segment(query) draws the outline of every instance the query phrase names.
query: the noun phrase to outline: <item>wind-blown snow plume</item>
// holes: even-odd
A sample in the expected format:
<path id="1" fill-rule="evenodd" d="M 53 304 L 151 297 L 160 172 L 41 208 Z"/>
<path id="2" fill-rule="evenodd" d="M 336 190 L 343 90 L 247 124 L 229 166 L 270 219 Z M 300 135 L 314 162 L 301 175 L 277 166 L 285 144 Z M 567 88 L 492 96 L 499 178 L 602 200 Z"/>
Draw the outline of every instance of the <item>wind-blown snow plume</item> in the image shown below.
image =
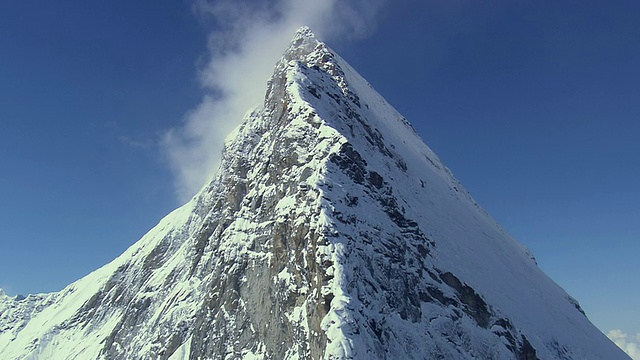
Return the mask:
<path id="1" fill-rule="evenodd" d="M 322 37 L 329 38 L 340 36 L 350 38 L 364 36 L 372 30 L 375 16 L 385 0 L 364 1 L 360 0 L 339 1 L 335 0 L 319 0 L 235 1 L 231 0 L 217 1 L 199 0 L 194 5 L 195 12 L 205 21 L 213 20 L 214 28 L 209 37 L 210 60 L 200 73 L 200 80 L 207 93 L 200 104 L 186 115 L 182 125 L 167 132 L 162 142 L 171 167 L 176 177 L 176 190 L 182 201 L 196 193 L 213 174 L 218 167 L 224 139 L 229 132 L 239 124 L 245 112 L 261 103 L 269 76 L 275 63 L 286 47 L 295 30 L 303 25 L 309 26 Z"/>
<path id="2" fill-rule="evenodd" d="M 626 334 L 620 330 L 611 330 L 607 335 L 615 344 L 623 350 L 634 360 L 640 360 L 640 333 L 636 334 L 635 336 Z"/>

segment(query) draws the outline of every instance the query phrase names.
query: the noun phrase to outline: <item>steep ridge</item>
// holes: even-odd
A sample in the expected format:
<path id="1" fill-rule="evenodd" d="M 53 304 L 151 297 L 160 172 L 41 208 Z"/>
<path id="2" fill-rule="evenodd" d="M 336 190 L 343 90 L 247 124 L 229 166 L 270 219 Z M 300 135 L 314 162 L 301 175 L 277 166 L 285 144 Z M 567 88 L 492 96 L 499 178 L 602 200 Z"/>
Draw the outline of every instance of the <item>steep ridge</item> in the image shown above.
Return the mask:
<path id="1" fill-rule="evenodd" d="M 228 137 L 218 175 L 189 202 L 173 212 L 120 257 L 57 293 L 32 295 L 20 300 L 0 294 L 0 358 L 15 359 L 527 359 L 629 359 L 590 323 L 576 302 L 538 269 L 531 254 L 499 227 L 476 203 L 402 117 L 356 71 L 305 28 L 301 28 L 274 70 L 263 105 L 247 114 L 241 126 Z"/>

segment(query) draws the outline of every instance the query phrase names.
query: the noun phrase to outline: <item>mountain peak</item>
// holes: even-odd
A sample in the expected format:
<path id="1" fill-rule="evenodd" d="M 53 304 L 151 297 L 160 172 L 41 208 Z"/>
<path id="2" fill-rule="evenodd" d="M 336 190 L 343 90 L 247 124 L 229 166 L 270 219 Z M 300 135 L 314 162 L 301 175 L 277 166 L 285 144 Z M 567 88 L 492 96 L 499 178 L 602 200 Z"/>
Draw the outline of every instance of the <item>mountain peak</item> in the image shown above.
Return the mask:
<path id="1" fill-rule="evenodd" d="M 218 176 L 190 202 L 167 216 L 121 256 L 58 293 L 0 301 L 0 339 L 0 358 L 120 359 L 157 359 L 182 360 L 200 358 L 231 359 L 392 359 L 411 360 L 428 358 L 471 359 L 626 359 L 622 352 L 590 323 L 574 300 L 541 272 L 525 249 L 501 229 L 476 203 L 408 124 L 354 69 L 304 27 L 297 32 L 271 77 L 263 106 L 248 115 L 227 144 Z"/>
<path id="2" fill-rule="evenodd" d="M 288 49 L 285 54 L 294 49 L 299 49 L 302 51 L 308 52 L 313 51 L 315 47 L 319 42 L 319 41 L 315 35 L 309 27 L 303 26 L 297 30 L 293 37 L 291 41 Z"/>
<path id="3" fill-rule="evenodd" d="M 316 36 L 308 26 L 301 26 L 301 27 L 297 29 L 295 34 L 293 38 L 293 42 L 294 42 L 299 38 L 317 39 L 316 38 Z"/>
<path id="4" fill-rule="evenodd" d="M 326 47 L 324 43 L 320 42 L 308 26 L 303 26 L 297 30 L 291 41 L 289 46 L 285 51 L 281 60 L 281 62 L 296 61 L 305 61 L 305 58 L 315 51 L 322 50 L 320 49 Z"/>

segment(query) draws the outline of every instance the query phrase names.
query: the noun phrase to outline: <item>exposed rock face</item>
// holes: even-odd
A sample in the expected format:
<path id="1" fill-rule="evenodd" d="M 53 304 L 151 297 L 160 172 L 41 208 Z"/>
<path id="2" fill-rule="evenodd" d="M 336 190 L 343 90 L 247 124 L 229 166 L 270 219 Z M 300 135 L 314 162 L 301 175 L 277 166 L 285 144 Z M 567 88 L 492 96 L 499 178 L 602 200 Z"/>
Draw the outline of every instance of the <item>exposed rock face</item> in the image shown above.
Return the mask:
<path id="1" fill-rule="evenodd" d="M 228 140 L 219 174 L 191 202 L 170 214 L 130 249 L 111 263 L 57 293 L 34 295 L 18 300 L 0 294 L 0 359 L 528 359 L 624 359 L 628 358 L 587 320 L 578 304 L 538 269 L 531 255 L 500 228 L 475 202 L 418 136 L 409 123 L 379 96 L 350 66 L 304 28 L 299 31 L 270 79 L 264 105 L 250 114 Z"/>

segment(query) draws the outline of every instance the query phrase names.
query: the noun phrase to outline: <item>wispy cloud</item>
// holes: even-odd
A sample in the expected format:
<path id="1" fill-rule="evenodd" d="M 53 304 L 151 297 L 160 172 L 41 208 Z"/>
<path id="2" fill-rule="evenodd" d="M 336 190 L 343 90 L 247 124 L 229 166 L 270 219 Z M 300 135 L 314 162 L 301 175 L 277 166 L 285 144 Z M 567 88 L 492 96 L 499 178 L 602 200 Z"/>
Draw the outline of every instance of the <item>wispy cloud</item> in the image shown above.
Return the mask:
<path id="1" fill-rule="evenodd" d="M 634 360 L 640 360 L 640 332 L 635 335 L 626 334 L 620 330 L 611 330 L 607 335 L 615 344 L 623 350 Z"/>
<path id="2" fill-rule="evenodd" d="M 134 148 L 143 149 L 147 149 L 151 148 L 152 144 L 150 141 L 146 140 L 138 140 L 126 135 L 119 135 L 117 138 L 121 143 Z"/>
<path id="3" fill-rule="evenodd" d="M 205 24 L 210 22 L 214 28 L 209 37 L 209 60 L 200 72 L 200 79 L 206 94 L 200 104 L 186 115 L 182 125 L 167 132 L 162 143 L 171 167 L 176 177 L 176 189 L 179 197 L 184 201 L 197 192 L 211 177 L 219 165 L 221 151 L 226 135 L 239 124 L 246 112 L 261 103 L 268 79 L 276 62 L 284 51 L 297 28 L 304 25 L 308 26 L 322 39 L 363 37 L 372 31 L 375 17 L 385 0 L 252 0 L 224 0 L 220 1 L 198 0 L 194 5 L 195 12 Z"/>

